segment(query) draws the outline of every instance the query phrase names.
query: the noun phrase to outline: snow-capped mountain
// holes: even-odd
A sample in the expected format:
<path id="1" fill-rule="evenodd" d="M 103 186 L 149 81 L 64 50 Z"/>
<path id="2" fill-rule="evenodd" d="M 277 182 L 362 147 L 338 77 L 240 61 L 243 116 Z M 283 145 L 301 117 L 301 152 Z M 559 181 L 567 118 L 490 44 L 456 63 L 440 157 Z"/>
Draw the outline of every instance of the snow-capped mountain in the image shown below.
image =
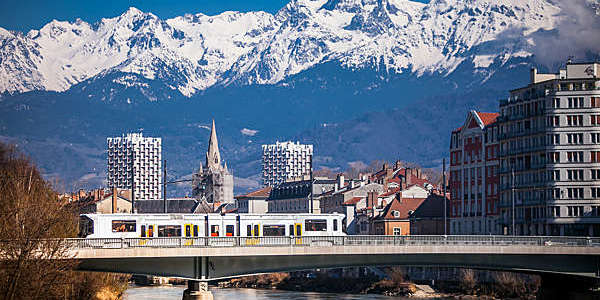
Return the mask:
<path id="1" fill-rule="evenodd" d="M 373 68 L 391 73 L 411 72 L 418 76 L 428 73 L 437 73 L 443 77 L 451 73 L 463 62 L 472 62 L 475 72 L 494 73 L 488 67 L 493 63 L 503 64 L 512 58 L 532 56 L 533 41 L 528 37 L 535 31 L 553 29 L 560 20 L 560 8 L 549 0 L 434 0 L 427 4 L 403 0 L 293 0 L 274 15 L 263 12 L 227 12 L 213 16 L 198 14 L 163 20 L 152 14 L 131 8 L 118 17 L 103 19 L 93 25 L 78 19 L 74 22 L 52 21 L 38 30 L 32 30 L 26 34 L 0 29 L 0 92 L 16 93 L 35 90 L 64 91 L 85 80 L 115 71 L 136 74 L 148 79 L 161 79 L 172 89 L 189 96 L 213 86 L 263 84 L 273 84 L 325 62 L 334 62 L 348 69 Z M 126 75 L 112 80 L 116 84 L 130 86 L 137 83 Z"/>

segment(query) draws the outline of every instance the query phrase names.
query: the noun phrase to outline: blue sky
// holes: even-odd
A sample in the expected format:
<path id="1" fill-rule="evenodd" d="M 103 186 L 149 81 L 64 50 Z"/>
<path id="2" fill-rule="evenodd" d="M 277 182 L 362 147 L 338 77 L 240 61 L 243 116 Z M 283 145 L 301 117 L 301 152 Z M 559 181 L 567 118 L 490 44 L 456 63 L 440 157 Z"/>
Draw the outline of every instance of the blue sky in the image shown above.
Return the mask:
<path id="1" fill-rule="evenodd" d="M 169 18 L 187 13 L 202 13 L 211 15 L 230 10 L 245 11 L 252 11 L 261 10 L 274 13 L 286 4 L 289 0 L 139 0 L 135 1 L 130 0 L 35 0 L 0 0 L 0 27 L 10 30 L 27 31 L 31 29 L 38 29 L 53 19 L 71 21 L 80 18 L 88 22 L 95 22 L 104 17 L 113 17 L 119 15 L 129 7 L 133 6 L 145 12 L 151 12 L 161 18 Z M 420 2 L 428 2 L 428 0 L 416 0 Z"/>

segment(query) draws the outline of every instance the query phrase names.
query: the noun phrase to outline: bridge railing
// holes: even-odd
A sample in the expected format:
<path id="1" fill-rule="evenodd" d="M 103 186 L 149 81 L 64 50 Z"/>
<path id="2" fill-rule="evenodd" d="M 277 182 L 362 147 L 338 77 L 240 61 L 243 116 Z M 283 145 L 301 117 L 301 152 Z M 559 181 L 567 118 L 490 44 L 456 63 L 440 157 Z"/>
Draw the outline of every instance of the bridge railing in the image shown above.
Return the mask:
<path id="1" fill-rule="evenodd" d="M 303 247 L 352 246 L 400 246 L 423 245 L 442 245 L 465 246 L 475 245 L 486 246 L 513 246 L 511 245 L 550 247 L 557 246 L 588 247 L 600 247 L 600 238 L 579 237 L 541 236 L 479 236 L 471 235 L 465 236 L 457 235 L 439 236 L 381 236 L 371 235 L 365 236 L 350 235 L 344 236 L 262 237 L 180 237 L 158 238 L 90 238 L 68 239 L 72 247 L 81 249 L 86 248 L 189 248 L 216 247 L 263 247 L 280 246 Z"/>

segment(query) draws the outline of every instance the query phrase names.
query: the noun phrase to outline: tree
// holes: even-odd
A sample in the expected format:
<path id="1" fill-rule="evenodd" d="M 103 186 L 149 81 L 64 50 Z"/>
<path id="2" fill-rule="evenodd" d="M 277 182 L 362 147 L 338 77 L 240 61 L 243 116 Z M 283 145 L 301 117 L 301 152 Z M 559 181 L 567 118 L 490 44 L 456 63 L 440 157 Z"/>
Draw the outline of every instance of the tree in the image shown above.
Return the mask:
<path id="1" fill-rule="evenodd" d="M 0 299 L 50 299 L 59 297 L 69 280 L 64 276 L 67 270 L 72 269 L 75 263 L 69 256 L 69 244 L 64 238 L 76 236 L 76 214 L 69 210 L 66 205 L 52 189 L 49 183 L 44 180 L 39 171 L 28 158 L 16 151 L 15 147 L 0 144 L 0 283 Z"/>

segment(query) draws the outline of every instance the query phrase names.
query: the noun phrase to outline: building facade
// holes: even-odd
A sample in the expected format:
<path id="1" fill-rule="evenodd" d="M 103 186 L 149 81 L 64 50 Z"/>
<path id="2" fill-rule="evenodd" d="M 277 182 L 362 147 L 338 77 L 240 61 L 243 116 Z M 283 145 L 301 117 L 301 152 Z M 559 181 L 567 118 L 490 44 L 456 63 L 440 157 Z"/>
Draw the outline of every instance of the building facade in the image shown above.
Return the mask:
<path id="1" fill-rule="evenodd" d="M 142 133 L 130 133 L 125 136 L 119 137 L 107 138 L 107 184 L 109 188 L 134 189 L 134 199 L 160 199 L 161 195 L 162 172 L 161 149 L 161 138 L 143 137 Z"/>
<path id="2" fill-rule="evenodd" d="M 205 162 L 204 167 L 201 162 L 197 173 L 193 175 L 192 188 L 192 193 L 195 198 L 206 203 L 217 204 L 225 203 L 234 204 L 233 191 L 233 176 L 229 171 L 226 163 L 222 164 L 218 143 L 214 119 L 212 125 L 208 148 L 205 157 Z"/>
<path id="3" fill-rule="evenodd" d="M 291 179 L 303 177 L 311 174 L 313 146 L 290 142 L 276 142 L 276 144 L 262 145 L 263 153 L 262 157 L 263 165 L 263 182 L 265 186 L 275 186 Z"/>
<path id="4" fill-rule="evenodd" d="M 508 234 L 529 235 L 563 235 L 600 236 L 600 63 L 567 63 L 566 67 L 555 74 L 540 74 L 532 68 L 529 85 L 511 91 L 509 100 L 501 101 L 499 122 L 500 136 L 500 171 L 501 175 L 500 192 L 503 231 Z"/>
<path id="5" fill-rule="evenodd" d="M 294 180 L 289 180 L 272 188 L 269 196 L 267 199 L 268 213 L 321 213 L 320 203 L 323 196 L 328 192 L 334 189 L 336 183 L 336 179 L 316 178 L 311 182 L 309 175 L 303 178 L 298 178 Z"/>
<path id="6" fill-rule="evenodd" d="M 267 213 L 268 209 L 267 199 L 269 196 L 272 188 L 268 186 L 262 188 L 258 190 L 253 191 L 246 194 L 237 196 L 235 197 L 236 201 L 237 212 L 240 213 L 259 214 L 263 214 Z"/>
<path id="7" fill-rule="evenodd" d="M 499 162 L 498 158 L 499 146 L 498 138 L 497 113 L 484 113 L 470 110 L 462 127 L 452 131 L 450 146 L 449 189 L 450 195 L 450 234 L 498 234 L 502 232 L 499 222 L 499 202 L 498 198 L 499 184 Z"/>

